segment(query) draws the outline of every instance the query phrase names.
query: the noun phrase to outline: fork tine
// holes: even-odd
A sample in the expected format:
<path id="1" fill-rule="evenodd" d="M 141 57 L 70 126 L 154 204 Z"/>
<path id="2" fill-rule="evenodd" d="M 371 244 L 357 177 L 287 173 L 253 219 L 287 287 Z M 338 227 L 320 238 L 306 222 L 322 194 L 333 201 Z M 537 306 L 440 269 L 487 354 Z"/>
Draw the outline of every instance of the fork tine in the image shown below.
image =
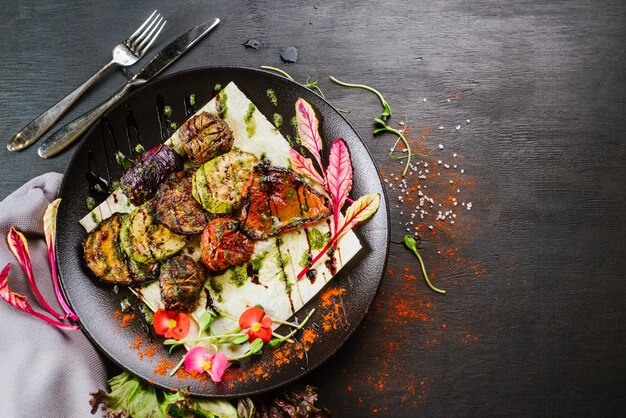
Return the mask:
<path id="1" fill-rule="evenodd" d="M 144 39 L 153 27 L 157 27 L 155 25 L 160 17 L 162 19 L 159 12 L 150 23 L 142 32 L 136 39 L 131 42 L 131 46 L 134 48 Z"/>
<path id="2" fill-rule="evenodd" d="M 152 33 L 154 30 L 150 33 L 146 39 L 137 47 L 137 53 L 141 56 L 143 55 L 145 51 L 147 51 L 157 38 L 159 35 L 161 31 L 167 22 L 167 20 L 163 21 L 160 27 L 156 33 L 152 37 Z M 150 39 L 149 43 L 144 47 L 144 44 Z M 155 28 L 156 30 L 156 25 Z"/>
<path id="3" fill-rule="evenodd" d="M 132 42 L 134 39 L 142 30 L 148 23 L 157 12 L 156 8 L 146 21 L 144 21 L 140 27 L 127 39 L 128 42 Z"/>

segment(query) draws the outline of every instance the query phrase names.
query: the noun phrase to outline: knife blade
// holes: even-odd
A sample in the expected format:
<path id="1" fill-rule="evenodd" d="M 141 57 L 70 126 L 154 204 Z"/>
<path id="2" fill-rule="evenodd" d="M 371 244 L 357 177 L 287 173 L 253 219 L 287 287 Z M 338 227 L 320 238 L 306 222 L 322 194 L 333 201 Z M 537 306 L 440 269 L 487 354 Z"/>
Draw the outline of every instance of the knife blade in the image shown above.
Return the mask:
<path id="1" fill-rule="evenodd" d="M 93 109 L 87 112 L 58 130 L 45 140 L 38 150 L 39 157 L 48 158 L 59 153 L 75 141 L 97 120 L 112 106 L 124 96 L 132 87 L 146 83 L 165 69 L 187 51 L 219 24 L 220 18 L 215 19 L 195 27 L 180 36 L 165 47 L 147 64 L 135 75 L 123 85 L 121 89 L 108 99 Z"/>

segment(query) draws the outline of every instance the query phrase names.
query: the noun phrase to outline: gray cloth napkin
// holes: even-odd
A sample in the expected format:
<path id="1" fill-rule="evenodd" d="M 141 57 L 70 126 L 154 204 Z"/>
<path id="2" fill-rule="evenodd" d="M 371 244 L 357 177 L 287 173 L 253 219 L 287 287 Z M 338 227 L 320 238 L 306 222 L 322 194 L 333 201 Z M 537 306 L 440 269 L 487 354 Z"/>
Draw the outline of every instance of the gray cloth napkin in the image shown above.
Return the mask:
<path id="1" fill-rule="evenodd" d="M 106 387 L 107 376 L 104 364 L 97 351 L 81 331 L 62 331 L 0 300 L 0 417 L 90 417 L 89 393 Z M 0 203 L 0 270 L 10 261 L 12 265 L 8 278 L 10 290 L 26 296 L 34 310 L 45 312 L 36 299 L 21 268 L 6 244 L 6 238 L 9 228 L 13 226 L 23 233 L 28 240 L 36 283 L 46 301 L 58 312 L 62 312 L 54 293 L 43 230 L 43 214 L 48 204 L 56 198 L 62 175 L 58 173 L 47 173 L 28 182 Z"/>

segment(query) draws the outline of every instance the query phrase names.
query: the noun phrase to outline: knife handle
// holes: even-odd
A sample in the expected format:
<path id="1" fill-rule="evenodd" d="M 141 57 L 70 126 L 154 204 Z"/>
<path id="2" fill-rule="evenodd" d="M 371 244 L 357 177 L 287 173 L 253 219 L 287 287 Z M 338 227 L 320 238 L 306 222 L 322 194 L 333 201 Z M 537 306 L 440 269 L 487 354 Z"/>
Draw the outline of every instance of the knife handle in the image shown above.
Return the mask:
<path id="1" fill-rule="evenodd" d="M 38 150 L 39 156 L 43 158 L 53 157 L 74 142 L 97 120 L 111 107 L 121 99 L 129 90 L 133 86 L 141 83 L 126 83 L 121 89 L 108 99 L 99 105 L 70 122 L 55 132 L 45 140 Z"/>
<path id="2" fill-rule="evenodd" d="M 47 130 L 51 128 L 72 105 L 113 63 L 113 60 L 105 65 L 92 76 L 68 95 L 25 126 L 13 136 L 7 147 L 9 151 L 19 151 L 29 146 L 40 138 Z"/>

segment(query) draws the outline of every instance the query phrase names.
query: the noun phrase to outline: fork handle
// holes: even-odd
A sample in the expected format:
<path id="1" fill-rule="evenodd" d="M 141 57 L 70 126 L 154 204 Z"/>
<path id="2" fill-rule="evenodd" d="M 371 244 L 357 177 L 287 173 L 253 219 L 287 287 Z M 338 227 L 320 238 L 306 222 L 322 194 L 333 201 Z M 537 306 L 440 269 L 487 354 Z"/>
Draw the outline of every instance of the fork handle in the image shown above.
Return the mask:
<path id="1" fill-rule="evenodd" d="M 49 129 L 56 123 L 59 119 L 84 92 L 115 62 L 112 60 L 101 68 L 87 80 L 64 98 L 29 123 L 16 133 L 9 143 L 7 147 L 9 151 L 18 151 L 27 147 L 36 141 Z"/>
<path id="2" fill-rule="evenodd" d="M 97 120 L 112 106 L 120 100 L 129 90 L 132 86 L 143 83 L 143 80 L 139 80 L 126 83 L 121 89 L 108 99 L 96 107 L 75 119 L 58 130 L 45 140 L 38 150 L 39 157 L 48 158 L 54 156 L 66 148 L 75 141 Z"/>

